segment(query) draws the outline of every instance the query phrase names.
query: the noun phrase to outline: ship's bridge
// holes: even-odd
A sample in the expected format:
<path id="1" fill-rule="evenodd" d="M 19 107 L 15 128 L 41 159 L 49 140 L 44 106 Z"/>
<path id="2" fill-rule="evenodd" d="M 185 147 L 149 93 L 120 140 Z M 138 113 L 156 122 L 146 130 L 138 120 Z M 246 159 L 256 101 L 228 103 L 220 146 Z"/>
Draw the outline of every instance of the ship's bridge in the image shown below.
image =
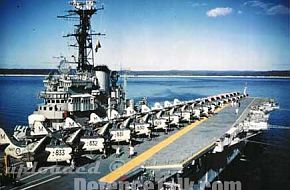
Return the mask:
<path id="1" fill-rule="evenodd" d="M 60 91 L 65 91 L 72 87 L 81 87 L 92 88 L 93 86 L 93 84 L 91 80 L 87 80 L 73 79 L 59 79 L 58 88 L 57 86 L 59 92 Z"/>
<path id="2" fill-rule="evenodd" d="M 72 79 L 71 82 L 71 86 L 88 86 L 92 87 L 92 83 L 93 84 L 91 80 L 86 80 Z"/>
<path id="3" fill-rule="evenodd" d="M 44 86 L 45 86 L 47 90 L 54 91 L 65 91 L 72 87 L 81 87 L 85 86 L 87 88 L 92 88 L 92 87 L 96 81 L 94 81 L 86 77 L 87 78 L 80 78 L 62 77 L 58 77 L 60 78 L 48 79 L 43 80 Z"/>
<path id="4" fill-rule="evenodd" d="M 47 90 L 40 92 L 40 97 L 46 99 L 44 100 L 49 100 L 53 99 L 57 100 L 58 99 L 63 100 L 67 100 L 69 96 L 69 93 L 68 92 L 60 91 L 45 91 Z"/>
<path id="5" fill-rule="evenodd" d="M 63 114 L 66 110 L 67 111 L 68 106 L 67 105 L 68 99 L 70 95 L 68 92 L 60 91 L 43 91 L 40 93 L 40 97 L 44 99 L 44 103 L 39 105 L 38 104 L 37 113 L 43 114 L 46 118 L 51 119 L 63 119 Z"/>
<path id="6" fill-rule="evenodd" d="M 97 104 L 95 103 L 95 99 L 93 95 L 89 94 L 77 94 L 75 95 L 71 95 L 69 99 L 68 100 L 68 111 L 72 112 L 75 111 L 85 111 L 92 110 L 96 109 Z"/>

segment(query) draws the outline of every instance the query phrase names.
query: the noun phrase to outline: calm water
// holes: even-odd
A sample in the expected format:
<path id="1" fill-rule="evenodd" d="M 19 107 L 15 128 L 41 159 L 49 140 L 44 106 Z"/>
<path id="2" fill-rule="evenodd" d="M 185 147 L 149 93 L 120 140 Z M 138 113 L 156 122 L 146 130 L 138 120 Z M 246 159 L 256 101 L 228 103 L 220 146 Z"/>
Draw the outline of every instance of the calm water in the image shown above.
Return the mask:
<path id="1" fill-rule="evenodd" d="M 269 79 L 247 78 L 129 78 L 128 83 L 128 97 L 140 100 L 143 96 L 148 97 L 149 102 L 168 100 L 172 100 L 177 97 L 181 100 L 185 100 L 212 95 L 220 93 L 235 91 L 242 91 L 245 84 L 247 84 L 249 92 L 251 96 L 269 97 L 275 98 L 280 104 L 281 109 L 271 114 L 269 122 L 270 124 L 290 127 L 290 79 Z M 241 161 L 237 159 L 226 169 L 220 177 L 221 180 L 238 180 L 242 181 L 243 189 L 290 189 L 290 130 L 272 129 L 253 139 L 270 145 L 255 144 L 249 143 L 244 152 L 246 156 L 247 161 Z M 42 81 L 43 77 L 0 77 L 1 94 L 0 103 L 0 125 L 10 132 L 16 124 L 26 124 L 28 115 L 34 110 L 37 104 L 42 102 L 38 97 L 38 93 L 43 87 Z"/>

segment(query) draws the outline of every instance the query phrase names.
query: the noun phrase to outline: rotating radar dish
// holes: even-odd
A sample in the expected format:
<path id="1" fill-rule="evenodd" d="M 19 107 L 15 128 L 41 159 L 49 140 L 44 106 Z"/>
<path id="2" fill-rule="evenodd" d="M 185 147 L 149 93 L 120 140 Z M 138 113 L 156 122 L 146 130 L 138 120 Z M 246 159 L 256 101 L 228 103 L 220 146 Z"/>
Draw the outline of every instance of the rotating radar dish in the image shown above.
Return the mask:
<path id="1" fill-rule="evenodd" d="M 69 73 L 71 69 L 70 64 L 65 60 L 61 60 L 59 64 L 58 69 L 61 74 L 65 74 L 65 75 L 69 74 Z"/>

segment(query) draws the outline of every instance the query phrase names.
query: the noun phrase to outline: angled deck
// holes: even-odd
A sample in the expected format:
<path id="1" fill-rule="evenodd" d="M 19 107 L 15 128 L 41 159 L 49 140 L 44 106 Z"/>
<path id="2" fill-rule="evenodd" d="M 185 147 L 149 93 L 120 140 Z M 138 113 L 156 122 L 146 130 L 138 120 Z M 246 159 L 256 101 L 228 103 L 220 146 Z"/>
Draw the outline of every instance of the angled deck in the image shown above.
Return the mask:
<path id="1" fill-rule="evenodd" d="M 216 111 L 220 113 L 215 116 L 210 118 L 205 118 L 185 127 L 144 152 L 110 173 L 106 175 L 99 180 L 100 182 L 111 183 L 117 180 L 124 175 L 137 167 L 143 166 L 146 168 L 164 169 L 169 168 L 182 168 L 184 163 L 211 147 L 216 140 L 220 137 L 241 118 L 244 117 L 245 113 L 248 109 L 247 108 L 254 102 L 254 98 L 247 98 L 241 101 L 241 106 L 239 109 L 239 114 L 235 114 L 235 108 L 227 106 Z"/>
<path id="2" fill-rule="evenodd" d="M 176 140 L 176 141 L 157 153 L 145 162 L 145 168 L 164 168 L 168 167 L 173 168 L 173 167 L 182 168 L 185 163 L 207 149 L 211 147 L 217 139 L 226 133 L 229 129 L 246 115 L 249 106 L 254 102 L 254 98 L 247 98 L 241 101 L 241 105 L 239 109 L 239 114 L 235 114 L 235 108 L 229 106 L 221 111 L 215 116 L 208 119 L 204 122 L 201 123 L 196 127 L 186 133 L 183 137 Z"/>

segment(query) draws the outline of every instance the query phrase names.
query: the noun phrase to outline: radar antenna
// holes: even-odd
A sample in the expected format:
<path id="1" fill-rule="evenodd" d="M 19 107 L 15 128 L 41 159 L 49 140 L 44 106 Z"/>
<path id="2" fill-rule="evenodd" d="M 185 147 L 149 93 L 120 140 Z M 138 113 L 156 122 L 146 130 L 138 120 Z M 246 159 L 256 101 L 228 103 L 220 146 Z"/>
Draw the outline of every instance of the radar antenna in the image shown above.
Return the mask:
<path id="1" fill-rule="evenodd" d="M 104 7 L 96 8 L 95 5 L 95 1 L 91 0 L 81 1 L 73 0 L 69 3 L 75 8 L 72 10 L 67 10 L 68 14 L 63 16 L 58 16 L 58 18 L 68 19 L 69 20 L 77 20 L 80 22 L 79 23 L 75 25 L 75 29 L 74 33 L 66 35 L 62 37 L 75 37 L 76 41 L 76 43 L 71 45 L 70 46 L 78 48 L 78 57 L 76 60 L 77 65 L 78 63 L 77 70 L 80 71 L 91 71 L 94 66 L 94 62 L 93 45 L 92 40 L 93 42 L 92 36 L 102 36 L 106 34 L 96 33 L 92 33 L 91 27 L 90 20 L 91 19 L 93 14 L 94 14 L 98 11 L 104 9 Z M 98 41 L 98 47 L 100 47 L 100 43 Z"/>

